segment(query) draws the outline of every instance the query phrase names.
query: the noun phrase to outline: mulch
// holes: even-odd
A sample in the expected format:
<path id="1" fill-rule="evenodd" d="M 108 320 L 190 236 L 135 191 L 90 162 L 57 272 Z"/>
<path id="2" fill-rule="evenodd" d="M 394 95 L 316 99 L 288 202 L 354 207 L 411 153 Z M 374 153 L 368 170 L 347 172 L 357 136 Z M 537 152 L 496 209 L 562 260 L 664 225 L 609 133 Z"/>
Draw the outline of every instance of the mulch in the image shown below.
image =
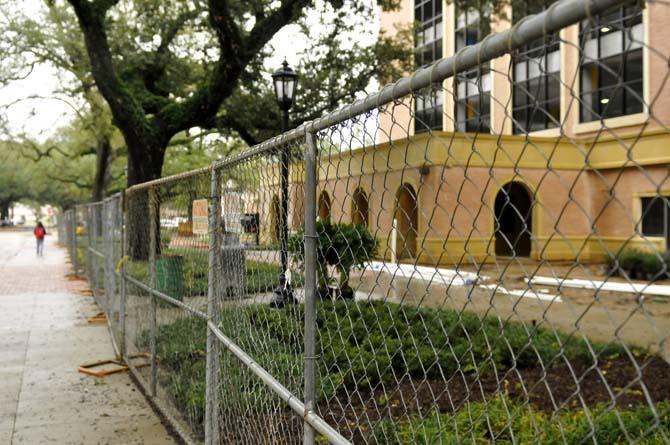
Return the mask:
<path id="1" fill-rule="evenodd" d="M 405 376 L 399 382 L 364 388 L 344 388 L 328 403 L 319 404 L 318 410 L 325 420 L 356 443 L 364 443 L 371 425 L 383 418 L 406 420 L 409 416 L 436 409 L 444 413 L 453 413 L 464 407 L 468 403 L 492 399 L 496 394 L 505 393 L 509 399 L 528 404 L 535 410 L 550 413 L 558 411 L 603 405 L 618 409 L 627 409 L 651 404 L 670 399 L 670 365 L 661 358 L 654 356 L 629 357 L 621 356 L 608 360 L 601 360 L 595 365 L 591 363 L 563 363 L 544 369 L 540 367 L 509 370 L 477 378 L 460 373 L 447 380 L 435 379 L 418 379 Z"/>

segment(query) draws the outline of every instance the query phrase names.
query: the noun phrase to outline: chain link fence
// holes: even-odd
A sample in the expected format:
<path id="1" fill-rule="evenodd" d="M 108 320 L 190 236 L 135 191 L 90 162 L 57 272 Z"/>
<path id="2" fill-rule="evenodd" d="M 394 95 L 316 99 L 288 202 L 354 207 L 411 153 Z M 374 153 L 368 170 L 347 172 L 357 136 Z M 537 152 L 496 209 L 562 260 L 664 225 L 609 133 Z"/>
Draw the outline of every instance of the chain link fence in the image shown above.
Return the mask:
<path id="1" fill-rule="evenodd" d="M 453 19 L 448 40 L 456 53 L 340 110 L 200 170 L 131 187 L 125 193 L 63 213 L 59 233 L 69 247 L 75 271 L 84 270 L 111 326 L 116 345 L 147 394 L 187 442 L 226 443 L 444 444 L 451 443 L 670 443 L 670 293 L 668 248 L 670 244 L 670 133 L 666 127 L 668 56 L 657 29 L 670 14 L 666 3 L 568 0 L 554 3 L 517 5 L 508 18 L 508 29 L 491 34 L 485 10 L 458 11 L 458 5 L 435 6 L 435 2 L 417 2 L 415 16 L 431 26 L 444 17 Z M 421 33 L 417 54 L 436 42 Z"/>

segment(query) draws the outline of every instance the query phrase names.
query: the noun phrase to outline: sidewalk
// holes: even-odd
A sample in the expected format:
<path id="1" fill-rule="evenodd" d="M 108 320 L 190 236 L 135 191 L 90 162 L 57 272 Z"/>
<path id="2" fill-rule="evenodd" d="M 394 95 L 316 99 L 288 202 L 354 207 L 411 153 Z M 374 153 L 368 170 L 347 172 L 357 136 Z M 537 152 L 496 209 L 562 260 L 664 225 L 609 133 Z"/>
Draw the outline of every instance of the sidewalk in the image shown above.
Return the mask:
<path id="1" fill-rule="evenodd" d="M 0 444 L 170 444 L 175 443 L 125 372 L 99 379 L 76 372 L 79 364 L 115 357 L 106 324 L 89 325 L 86 319 L 99 311 L 92 297 L 79 294 L 87 286 L 85 281 L 70 281 L 64 276 L 70 272 L 64 251 L 55 245 L 55 236 L 48 237 L 43 258 L 35 257 L 33 236 L 28 232 L 0 232 Z"/>

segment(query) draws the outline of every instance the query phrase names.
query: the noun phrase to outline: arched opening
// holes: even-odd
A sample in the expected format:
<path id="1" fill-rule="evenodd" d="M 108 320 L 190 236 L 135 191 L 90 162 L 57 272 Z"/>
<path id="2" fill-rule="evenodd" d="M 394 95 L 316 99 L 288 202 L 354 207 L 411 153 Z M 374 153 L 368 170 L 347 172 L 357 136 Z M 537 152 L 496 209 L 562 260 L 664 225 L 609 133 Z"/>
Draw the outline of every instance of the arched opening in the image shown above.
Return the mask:
<path id="1" fill-rule="evenodd" d="M 496 196 L 495 203 L 494 229 L 495 233 L 495 254 L 501 256 L 508 256 L 529 257 L 531 252 L 532 216 L 532 198 L 527 188 L 519 182 L 510 182 L 502 187 Z"/>
<path id="2" fill-rule="evenodd" d="M 396 209 L 394 217 L 397 225 L 396 244 L 398 259 L 409 258 L 415 258 L 417 249 L 418 219 L 418 205 L 416 193 L 411 185 L 404 183 L 399 187 L 396 197 Z"/>
<path id="3" fill-rule="evenodd" d="M 329 196 L 327 192 L 323 191 L 320 195 L 318 201 L 318 216 L 321 221 L 326 221 L 330 220 L 331 216 L 331 201 Z"/>
<path id="4" fill-rule="evenodd" d="M 369 204 L 367 195 L 362 189 L 358 188 L 354 192 L 352 199 L 352 223 L 368 227 Z"/>
<path id="5" fill-rule="evenodd" d="M 270 216 L 270 230 L 272 241 L 278 242 L 280 239 L 280 221 L 281 209 L 279 197 L 277 195 L 273 195 L 271 203 Z"/>

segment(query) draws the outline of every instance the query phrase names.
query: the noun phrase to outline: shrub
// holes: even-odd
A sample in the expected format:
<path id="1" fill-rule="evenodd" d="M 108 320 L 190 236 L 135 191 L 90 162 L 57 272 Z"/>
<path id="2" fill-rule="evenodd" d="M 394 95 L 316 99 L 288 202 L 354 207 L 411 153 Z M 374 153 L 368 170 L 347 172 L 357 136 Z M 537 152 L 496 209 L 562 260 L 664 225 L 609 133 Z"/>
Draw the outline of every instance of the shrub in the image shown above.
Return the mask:
<path id="1" fill-rule="evenodd" d="M 667 252 L 662 255 L 656 252 L 649 252 L 634 248 L 625 248 L 615 257 L 609 257 L 608 262 L 611 270 L 620 273 L 624 272 L 629 278 L 638 279 L 636 278 L 647 279 L 662 279 L 668 277 L 670 265 L 669 257 Z"/>
<path id="2" fill-rule="evenodd" d="M 353 266 L 363 267 L 376 253 L 378 243 L 376 239 L 364 225 L 333 223 L 329 221 L 317 221 L 316 228 L 318 237 L 317 246 L 317 280 L 319 288 L 326 288 L 329 282 L 328 266 L 334 266 L 339 271 L 339 289 L 344 297 L 353 297 L 353 291 L 348 283 Z M 300 263 L 304 263 L 304 226 L 298 232 L 289 238 L 289 251 L 293 253 L 296 260 Z"/>

